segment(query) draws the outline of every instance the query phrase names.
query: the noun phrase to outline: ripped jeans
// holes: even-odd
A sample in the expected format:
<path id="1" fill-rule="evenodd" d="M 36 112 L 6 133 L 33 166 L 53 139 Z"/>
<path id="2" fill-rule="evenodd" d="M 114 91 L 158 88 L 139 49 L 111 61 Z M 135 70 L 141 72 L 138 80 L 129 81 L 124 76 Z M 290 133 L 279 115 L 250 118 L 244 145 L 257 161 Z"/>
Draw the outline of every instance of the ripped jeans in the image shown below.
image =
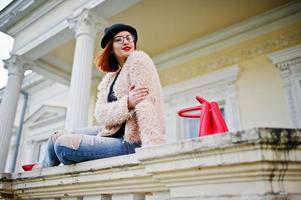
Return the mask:
<path id="1" fill-rule="evenodd" d="M 92 160 L 104 158 L 135 153 L 135 149 L 141 146 L 141 142 L 132 144 L 123 140 L 123 138 L 102 137 L 97 135 L 100 130 L 98 127 L 92 127 L 90 128 L 77 129 L 70 131 L 66 131 L 56 132 L 53 136 L 49 138 L 48 142 L 47 151 L 42 164 L 42 167 L 49 167 L 56 166 L 62 163 L 66 165 L 87 161 Z"/>

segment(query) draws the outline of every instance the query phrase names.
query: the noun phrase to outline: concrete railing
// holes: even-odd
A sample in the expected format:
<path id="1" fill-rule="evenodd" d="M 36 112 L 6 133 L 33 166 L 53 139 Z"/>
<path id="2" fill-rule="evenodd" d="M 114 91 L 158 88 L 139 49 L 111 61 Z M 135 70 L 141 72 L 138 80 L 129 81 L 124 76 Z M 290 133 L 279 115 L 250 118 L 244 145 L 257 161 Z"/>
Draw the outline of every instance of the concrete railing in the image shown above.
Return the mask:
<path id="1" fill-rule="evenodd" d="M 241 199 L 245 200 L 262 199 L 287 199 L 294 200 L 301 199 L 301 131 L 296 129 L 255 128 L 254 129 L 232 133 L 220 134 L 181 141 L 176 143 L 138 149 L 136 154 L 80 163 L 75 165 L 52 167 L 28 172 L 8 174 L 1 174 L 0 191 L 2 199 L 72 199 L 95 200 L 138 200 L 142 199 L 149 200 L 181 200 L 208 199 L 212 200 Z"/>

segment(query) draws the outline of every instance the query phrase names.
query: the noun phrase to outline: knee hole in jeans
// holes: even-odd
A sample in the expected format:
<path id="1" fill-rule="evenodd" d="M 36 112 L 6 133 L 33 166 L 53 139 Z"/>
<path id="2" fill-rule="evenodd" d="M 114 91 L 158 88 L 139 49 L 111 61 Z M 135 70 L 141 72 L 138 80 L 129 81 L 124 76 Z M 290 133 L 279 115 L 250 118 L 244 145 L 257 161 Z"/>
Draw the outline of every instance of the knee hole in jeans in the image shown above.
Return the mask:
<path id="1" fill-rule="evenodd" d="M 75 150 L 77 150 L 79 147 L 82 140 L 82 138 L 83 136 L 79 134 L 64 134 L 57 138 L 56 142 L 55 140 L 55 145 L 63 146 L 74 149 Z"/>
<path id="2" fill-rule="evenodd" d="M 55 143 L 59 137 L 63 135 L 64 133 L 64 131 L 58 131 L 54 132 L 54 133 L 51 137 L 53 142 Z"/>

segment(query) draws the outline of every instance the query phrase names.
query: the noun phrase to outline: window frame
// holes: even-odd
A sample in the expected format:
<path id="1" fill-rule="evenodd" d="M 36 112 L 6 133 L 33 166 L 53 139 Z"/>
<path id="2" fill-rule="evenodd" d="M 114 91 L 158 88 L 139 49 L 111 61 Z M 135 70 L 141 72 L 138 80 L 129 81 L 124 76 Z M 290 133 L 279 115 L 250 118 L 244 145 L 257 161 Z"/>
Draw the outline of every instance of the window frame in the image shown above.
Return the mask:
<path id="1" fill-rule="evenodd" d="M 230 131 L 235 131 L 240 130 L 240 120 L 238 100 L 237 96 L 236 87 L 235 83 L 238 77 L 240 69 L 238 65 L 234 65 L 211 73 L 191 79 L 190 80 L 168 86 L 163 88 L 164 99 L 166 114 L 166 132 L 167 142 L 173 142 L 178 141 L 184 139 L 183 127 L 183 123 L 177 113 L 180 109 L 193 106 L 199 105 L 194 96 L 201 96 L 205 98 L 210 101 L 224 102 L 224 107 L 226 122 L 228 127 Z"/>
<path id="2" fill-rule="evenodd" d="M 301 45 L 296 45 L 298 46 L 293 47 L 273 53 L 268 55 L 269 58 L 272 62 L 279 70 L 281 74 L 283 82 L 283 91 L 286 98 L 290 117 L 291 128 L 301 128 Z"/>

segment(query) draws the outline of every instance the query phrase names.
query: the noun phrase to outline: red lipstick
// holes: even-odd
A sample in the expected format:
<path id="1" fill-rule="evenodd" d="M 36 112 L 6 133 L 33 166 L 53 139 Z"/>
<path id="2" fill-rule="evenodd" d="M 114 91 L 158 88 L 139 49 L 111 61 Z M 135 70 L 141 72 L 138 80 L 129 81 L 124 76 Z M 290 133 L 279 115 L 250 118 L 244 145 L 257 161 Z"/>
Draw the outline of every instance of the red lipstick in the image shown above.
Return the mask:
<path id="1" fill-rule="evenodd" d="M 131 49 L 131 47 L 127 46 L 126 46 L 121 49 L 125 51 L 130 51 Z"/>

